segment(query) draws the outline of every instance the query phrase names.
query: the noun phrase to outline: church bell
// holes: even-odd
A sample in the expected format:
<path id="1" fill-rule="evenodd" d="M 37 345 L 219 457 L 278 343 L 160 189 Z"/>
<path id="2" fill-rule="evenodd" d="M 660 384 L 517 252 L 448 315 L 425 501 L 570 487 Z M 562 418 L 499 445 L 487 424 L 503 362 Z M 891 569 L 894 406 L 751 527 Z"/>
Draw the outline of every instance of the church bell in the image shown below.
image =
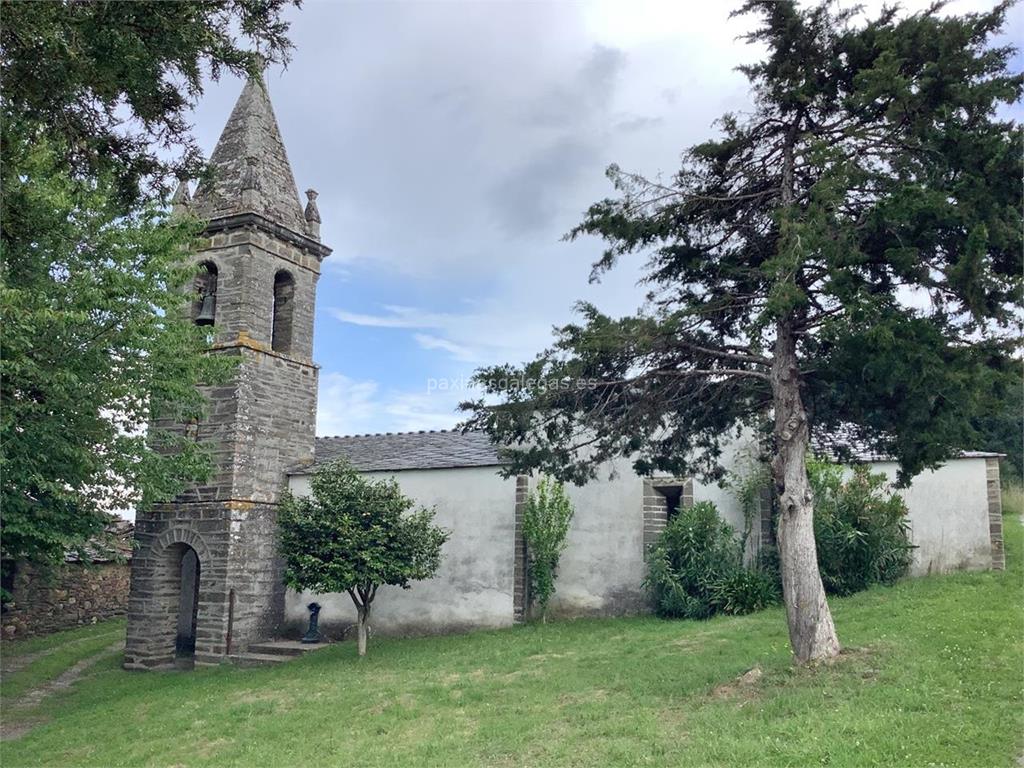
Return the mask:
<path id="1" fill-rule="evenodd" d="M 215 295 L 211 293 L 203 294 L 201 307 L 195 321 L 197 325 L 206 326 L 214 325 L 216 300 Z"/>

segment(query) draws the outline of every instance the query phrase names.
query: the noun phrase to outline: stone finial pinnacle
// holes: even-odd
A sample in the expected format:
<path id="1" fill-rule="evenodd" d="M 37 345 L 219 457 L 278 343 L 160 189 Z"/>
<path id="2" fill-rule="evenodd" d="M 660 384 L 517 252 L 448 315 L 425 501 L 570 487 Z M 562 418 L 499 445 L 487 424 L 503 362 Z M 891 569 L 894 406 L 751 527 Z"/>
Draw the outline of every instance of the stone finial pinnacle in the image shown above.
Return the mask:
<path id="1" fill-rule="evenodd" d="M 171 198 L 171 210 L 172 214 L 181 214 L 187 212 L 192 199 L 187 180 L 180 181 Z"/>
<path id="2" fill-rule="evenodd" d="M 304 213 L 307 234 L 319 240 L 320 234 L 320 230 L 321 218 L 316 201 L 318 194 L 317 190 L 311 189 L 306 190 L 307 202 Z"/>

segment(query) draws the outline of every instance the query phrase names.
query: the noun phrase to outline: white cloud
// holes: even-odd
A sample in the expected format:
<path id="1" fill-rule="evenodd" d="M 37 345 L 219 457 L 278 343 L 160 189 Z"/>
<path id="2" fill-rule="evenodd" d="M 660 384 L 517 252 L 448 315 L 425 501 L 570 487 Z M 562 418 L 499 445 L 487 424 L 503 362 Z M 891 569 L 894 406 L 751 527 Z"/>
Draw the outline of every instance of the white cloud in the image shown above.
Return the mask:
<path id="1" fill-rule="evenodd" d="M 320 374 L 317 419 L 317 435 L 359 434 L 372 429 L 378 417 L 376 399 L 379 387 L 375 381 L 358 381 L 337 372 Z"/>
<path id="2" fill-rule="evenodd" d="M 340 321 L 360 326 L 371 327 L 402 328 L 431 328 L 442 327 L 452 322 L 458 316 L 425 312 L 415 308 L 395 305 L 383 305 L 384 314 L 375 314 L 357 313 L 334 307 L 327 308 L 328 313 Z"/>
<path id="3" fill-rule="evenodd" d="M 479 354 L 468 347 L 457 344 L 448 340 L 427 334 L 417 333 L 413 337 L 421 347 L 428 350 L 438 349 L 449 353 L 453 359 L 462 362 L 478 362 L 480 359 Z"/>
<path id="4" fill-rule="evenodd" d="M 357 380 L 337 372 L 326 372 L 321 375 L 320 381 L 317 426 L 317 434 L 322 436 L 411 431 L 426 429 L 451 429 L 459 423 L 460 417 L 456 410 L 459 402 L 470 397 L 471 392 L 458 386 L 432 387 L 426 378 L 420 391 L 403 391 L 382 388 L 377 381 Z"/>

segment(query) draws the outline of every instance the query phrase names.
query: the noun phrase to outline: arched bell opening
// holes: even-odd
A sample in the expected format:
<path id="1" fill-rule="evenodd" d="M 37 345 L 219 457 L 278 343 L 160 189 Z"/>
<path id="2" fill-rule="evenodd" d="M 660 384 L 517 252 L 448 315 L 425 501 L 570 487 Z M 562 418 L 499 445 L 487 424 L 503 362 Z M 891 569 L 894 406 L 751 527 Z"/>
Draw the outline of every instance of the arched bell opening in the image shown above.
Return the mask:
<path id="1" fill-rule="evenodd" d="M 279 270 L 275 276 L 273 292 L 272 350 L 287 353 L 291 351 L 292 341 L 294 301 L 295 284 L 293 276 L 287 270 Z"/>

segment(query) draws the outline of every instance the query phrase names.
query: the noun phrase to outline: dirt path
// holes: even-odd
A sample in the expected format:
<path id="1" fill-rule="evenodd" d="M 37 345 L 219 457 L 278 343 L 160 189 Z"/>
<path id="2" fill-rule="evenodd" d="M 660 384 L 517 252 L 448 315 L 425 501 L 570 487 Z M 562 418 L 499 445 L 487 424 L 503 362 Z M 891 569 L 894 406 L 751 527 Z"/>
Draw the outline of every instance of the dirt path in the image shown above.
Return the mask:
<path id="1" fill-rule="evenodd" d="M 28 653 L 15 653 L 10 649 L 15 648 L 20 641 L 7 640 L 2 643 L 0 656 L 0 679 L 4 678 L 19 671 L 35 661 L 50 655 L 62 649 L 79 643 L 90 642 L 97 638 L 87 636 L 67 641 L 59 645 Z M 111 632 L 111 637 L 122 634 L 124 632 Z"/>
<path id="2" fill-rule="evenodd" d="M 19 719 L 18 713 L 33 709 L 45 699 L 55 693 L 66 690 L 82 676 L 84 672 L 110 653 L 123 649 L 124 641 L 120 640 L 96 654 L 81 660 L 55 678 L 36 688 L 29 690 L 18 700 L 6 708 L 0 721 L 0 742 L 20 738 L 44 721 L 38 718 Z M 5 668 L 4 673 L 9 673 L 23 667 L 36 658 L 47 655 L 49 651 L 44 651 L 34 654 L 28 654 L 15 660 L 20 663 L 14 668 Z M 13 714 L 15 721 L 9 722 Z"/>

